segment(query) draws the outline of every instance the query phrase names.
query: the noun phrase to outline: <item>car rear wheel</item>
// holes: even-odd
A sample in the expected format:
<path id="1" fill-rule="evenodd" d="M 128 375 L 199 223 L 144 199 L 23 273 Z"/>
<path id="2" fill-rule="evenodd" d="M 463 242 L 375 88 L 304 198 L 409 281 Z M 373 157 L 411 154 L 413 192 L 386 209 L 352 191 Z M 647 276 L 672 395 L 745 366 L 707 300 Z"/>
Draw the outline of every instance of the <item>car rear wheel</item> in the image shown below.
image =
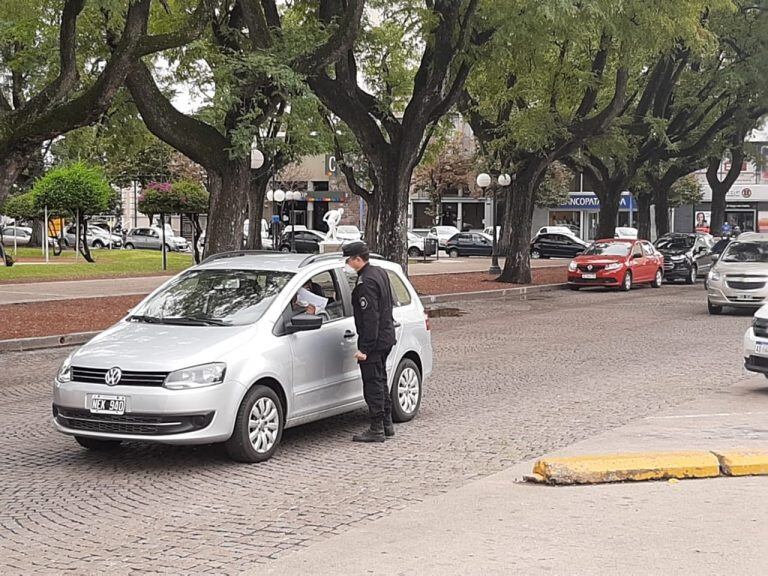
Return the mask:
<path id="1" fill-rule="evenodd" d="M 286 245 L 284 245 L 280 247 L 280 251 L 284 253 L 288 253 L 291 251 L 290 246 Z"/>
<path id="2" fill-rule="evenodd" d="M 422 254 L 421 250 L 415 247 L 411 247 L 408 251 L 408 256 L 412 258 L 417 258 L 421 256 Z"/>
<path id="3" fill-rule="evenodd" d="M 284 423 L 283 408 L 277 394 L 270 388 L 261 385 L 257 385 L 249 390 L 239 407 L 233 433 L 229 440 L 225 441 L 225 447 L 231 459 L 241 462 L 252 463 L 265 461 L 272 457 L 278 446 L 282 436 Z"/>
<path id="4" fill-rule="evenodd" d="M 654 278 L 654 281 L 650 284 L 654 288 L 660 288 L 662 284 L 663 278 L 663 273 L 661 269 L 658 269 Z"/>
<path id="5" fill-rule="evenodd" d="M 691 285 L 695 284 L 697 279 L 698 273 L 697 267 L 695 265 L 690 268 L 687 278 L 686 276 L 686 284 Z"/>
<path id="6" fill-rule="evenodd" d="M 532 249 L 530 255 L 532 259 L 539 259 L 542 257 L 540 251 L 537 249 Z"/>
<path id="7" fill-rule="evenodd" d="M 632 278 L 632 273 L 628 271 L 628 272 L 625 273 L 622 283 L 621 288 L 622 291 L 627 291 L 627 292 L 631 290 L 632 286 L 633 279 Z"/>
<path id="8" fill-rule="evenodd" d="M 400 363 L 395 373 L 391 392 L 392 408 L 392 416 L 394 422 L 405 422 L 414 418 L 419 410 L 422 393 L 422 375 L 416 363 L 412 359 L 404 358 Z"/>
<path id="9" fill-rule="evenodd" d="M 458 258 L 459 256 L 459 252 L 458 250 L 454 248 L 455 249 L 450 249 L 448 252 L 449 257 L 454 258 Z"/>
<path id="10" fill-rule="evenodd" d="M 99 240 L 97 240 L 93 242 L 93 247 L 99 249 L 104 248 L 104 244 Z"/>
<path id="11" fill-rule="evenodd" d="M 75 436 L 75 439 L 79 445 L 90 450 L 97 451 L 102 451 L 102 452 L 115 450 L 120 447 L 121 441 L 119 440 L 104 440 L 90 437 L 80 436 Z"/>
<path id="12" fill-rule="evenodd" d="M 709 314 L 714 315 L 718 315 L 722 313 L 723 307 L 721 306 L 716 305 L 712 304 L 708 299 L 707 306 L 708 304 L 708 310 Z"/>
<path id="13" fill-rule="evenodd" d="M 125 244 L 124 248 L 127 250 L 132 250 L 134 249 L 134 245 L 131 243 L 129 242 Z"/>

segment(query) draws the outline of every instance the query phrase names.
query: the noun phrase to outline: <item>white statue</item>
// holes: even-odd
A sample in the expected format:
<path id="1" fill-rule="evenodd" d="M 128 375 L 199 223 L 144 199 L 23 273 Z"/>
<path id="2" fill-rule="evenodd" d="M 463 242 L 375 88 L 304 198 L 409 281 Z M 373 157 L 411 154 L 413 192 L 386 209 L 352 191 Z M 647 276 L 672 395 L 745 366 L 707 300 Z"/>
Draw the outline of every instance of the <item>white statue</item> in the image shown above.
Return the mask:
<path id="1" fill-rule="evenodd" d="M 337 227 L 341 220 L 344 211 L 343 207 L 336 210 L 330 210 L 324 215 L 323 220 L 328 225 L 328 231 L 326 235 L 326 241 L 337 241 Z"/>

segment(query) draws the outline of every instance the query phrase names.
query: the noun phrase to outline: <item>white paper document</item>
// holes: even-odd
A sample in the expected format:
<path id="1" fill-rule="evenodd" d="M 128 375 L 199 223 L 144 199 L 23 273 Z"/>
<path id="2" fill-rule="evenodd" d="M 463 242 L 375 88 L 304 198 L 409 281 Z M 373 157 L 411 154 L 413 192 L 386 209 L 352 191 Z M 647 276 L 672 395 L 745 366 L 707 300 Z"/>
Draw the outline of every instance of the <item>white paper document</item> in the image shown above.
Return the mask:
<path id="1" fill-rule="evenodd" d="M 305 306 L 313 305 L 316 309 L 317 314 L 324 311 L 328 303 L 329 299 L 317 295 L 304 288 L 300 288 L 297 294 L 297 301 L 300 305 Z"/>

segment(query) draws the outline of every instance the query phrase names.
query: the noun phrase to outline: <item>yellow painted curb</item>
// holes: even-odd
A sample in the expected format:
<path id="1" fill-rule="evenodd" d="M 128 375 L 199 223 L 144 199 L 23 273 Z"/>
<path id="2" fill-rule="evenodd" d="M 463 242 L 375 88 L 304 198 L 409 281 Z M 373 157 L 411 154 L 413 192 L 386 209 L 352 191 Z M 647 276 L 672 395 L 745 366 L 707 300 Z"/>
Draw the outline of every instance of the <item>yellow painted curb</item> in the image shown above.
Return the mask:
<path id="1" fill-rule="evenodd" d="M 534 466 L 532 478 L 540 477 L 544 483 L 563 485 L 574 484 L 591 484 L 630 481 L 656 480 L 674 478 L 698 478 L 717 477 L 720 473 L 720 462 L 712 452 L 692 451 L 690 452 L 644 453 L 545 458 L 538 461 Z"/>
<path id="2" fill-rule="evenodd" d="M 733 476 L 760 475 L 768 475 L 768 452 L 746 451 L 713 452 L 718 459 L 724 475 Z"/>

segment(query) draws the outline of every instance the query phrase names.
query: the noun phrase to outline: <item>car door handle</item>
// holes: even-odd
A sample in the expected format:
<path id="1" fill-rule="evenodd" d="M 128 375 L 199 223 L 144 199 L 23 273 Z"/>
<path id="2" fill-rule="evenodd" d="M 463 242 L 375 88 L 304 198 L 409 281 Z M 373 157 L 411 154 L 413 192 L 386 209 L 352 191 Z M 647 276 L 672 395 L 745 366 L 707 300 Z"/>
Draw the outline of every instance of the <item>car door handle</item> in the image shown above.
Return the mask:
<path id="1" fill-rule="evenodd" d="M 355 337 L 356 335 L 356 333 L 350 330 L 346 330 L 348 331 L 345 331 L 344 336 L 345 339 L 350 339 Z"/>

